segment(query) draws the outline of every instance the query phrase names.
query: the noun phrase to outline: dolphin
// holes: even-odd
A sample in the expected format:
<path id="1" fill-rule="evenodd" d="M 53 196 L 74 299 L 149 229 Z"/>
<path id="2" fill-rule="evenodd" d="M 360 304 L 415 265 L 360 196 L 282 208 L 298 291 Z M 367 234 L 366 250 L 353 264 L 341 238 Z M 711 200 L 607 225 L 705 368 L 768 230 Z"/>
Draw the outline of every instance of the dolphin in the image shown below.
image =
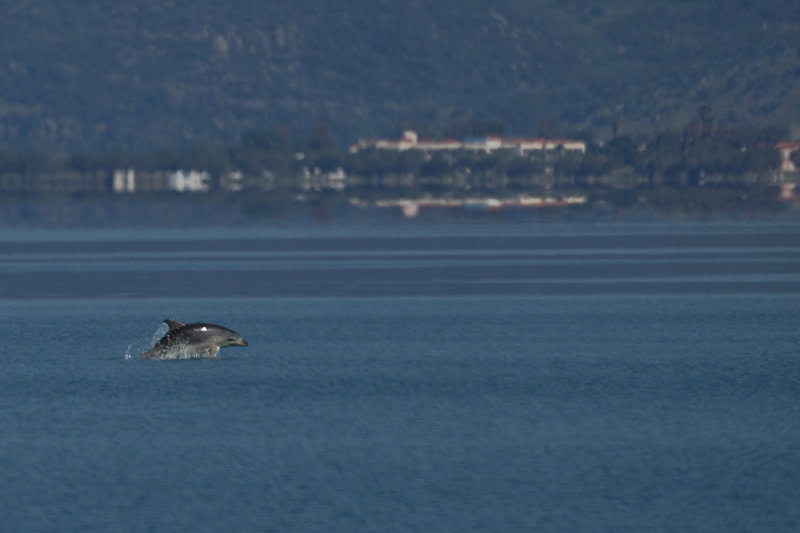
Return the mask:
<path id="1" fill-rule="evenodd" d="M 248 346 L 248 342 L 238 333 L 222 326 L 206 323 L 185 324 L 170 318 L 163 321 L 169 326 L 169 331 L 141 358 L 146 359 L 200 358 L 215 358 L 222 347 L 234 345 L 241 346 Z"/>

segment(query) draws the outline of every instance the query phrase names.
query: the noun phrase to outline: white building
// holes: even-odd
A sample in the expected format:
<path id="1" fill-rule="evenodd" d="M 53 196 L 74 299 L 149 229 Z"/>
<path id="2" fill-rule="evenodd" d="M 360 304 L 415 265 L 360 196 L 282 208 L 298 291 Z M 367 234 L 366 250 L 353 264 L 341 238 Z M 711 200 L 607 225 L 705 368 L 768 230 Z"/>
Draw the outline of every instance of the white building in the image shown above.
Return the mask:
<path id="1" fill-rule="evenodd" d="M 116 169 L 113 174 L 112 188 L 115 193 L 132 193 L 136 190 L 135 177 L 135 173 L 133 169 Z"/>
<path id="2" fill-rule="evenodd" d="M 402 151 L 412 149 L 427 151 L 458 150 L 467 150 L 482 151 L 488 153 L 498 149 L 513 149 L 519 156 L 531 151 L 554 150 L 559 148 L 568 151 L 578 151 L 585 154 L 586 148 L 585 142 L 569 139 L 521 138 L 505 138 L 497 136 L 491 136 L 467 138 L 462 141 L 448 139 L 433 141 L 419 141 L 417 132 L 407 129 L 399 140 L 374 139 L 370 140 L 360 140 L 350 148 L 351 153 L 356 153 L 361 150 L 371 148 L 377 149 Z"/>
<path id="3" fill-rule="evenodd" d="M 192 170 L 188 171 L 179 170 L 168 174 L 167 185 L 168 189 L 180 192 L 208 192 L 210 188 L 210 176 L 208 172 Z"/>
<path id="4" fill-rule="evenodd" d="M 313 190 L 318 191 L 328 189 L 332 189 L 337 191 L 341 191 L 345 189 L 347 185 L 347 175 L 342 168 L 327 172 L 323 172 L 320 168 L 316 167 L 312 169 L 308 167 L 304 167 L 303 172 L 303 190 Z"/>
<path id="5" fill-rule="evenodd" d="M 220 180 L 220 185 L 222 189 L 226 191 L 237 192 L 243 190 L 244 186 L 244 177 L 242 172 L 237 170 L 238 171 L 229 171 L 222 176 Z"/>

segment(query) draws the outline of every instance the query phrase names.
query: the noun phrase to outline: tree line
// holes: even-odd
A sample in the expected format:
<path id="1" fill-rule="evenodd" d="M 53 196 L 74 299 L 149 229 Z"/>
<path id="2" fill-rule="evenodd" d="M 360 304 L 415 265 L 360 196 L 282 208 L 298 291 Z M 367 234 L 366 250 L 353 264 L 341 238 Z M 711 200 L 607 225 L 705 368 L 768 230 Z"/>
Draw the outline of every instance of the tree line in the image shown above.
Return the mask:
<path id="1" fill-rule="evenodd" d="M 225 190 L 225 176 L 235 171 L 242 178 L 236 190 L 251 191 L 282 189 L 326 188 L 325 175 L 347 176 L 346 188 L 389 192 L 394 190 L 433 193 L 460 190 L 524 191 L 545 188 L 591 189 L 595 188 L 688 187 L 716 184 L 769 184 L 775 181 L 781 163 L 776 143 L 789 137 L 786 129 L 770 127 L 724 127 L 716 125 L 709 107 L 703 106 L 695 119 L 680 130 L 659 132 L 652 135 L 626 134 L 618 121 L 613 122 L 609 135 L 602 139 L 589 131 L 573 131 L 566 136 L 586 142 L 586 153 L 557 149 L 517 153 L 512 150 L 495 150 L 488 153 L 467 150 L 427 152 L 418 148 L 401 151 L 371 148 L 354 151 L 340 144 L 326 126 L 318 126 L 303 140 L 285 128 L 245 130 L 234 144 L 202 143 L 145 151 L 104 151 L 65 153 L 0 149 L 0 189 L 7 193 L 86 192 L 109 192 L 113 173 L 120 169 L 133 169 L 138 173 L 190 170 L 206 171 L 212 178 L 211 190 Z M 475 136 L 504 134 L 505 126 L 500 120 L 466 123 L 460 118 L 451 131 Z M 542 121 L 538 133 L 558 133 L 558 126 L 551 121 Z"/>

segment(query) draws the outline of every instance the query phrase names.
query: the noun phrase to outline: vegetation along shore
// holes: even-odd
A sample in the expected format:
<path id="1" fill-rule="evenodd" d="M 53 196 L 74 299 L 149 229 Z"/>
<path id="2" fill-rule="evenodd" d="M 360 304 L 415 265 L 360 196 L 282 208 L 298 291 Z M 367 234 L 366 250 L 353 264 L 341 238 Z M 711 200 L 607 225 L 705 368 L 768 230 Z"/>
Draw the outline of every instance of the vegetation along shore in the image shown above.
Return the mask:
<path id="1" fill-rule="evenodd" d="M 246 130 L 234 144 L 195 143 L 177 148 L 124 152 L 85 152 L 69 154 L 5 149 L 0 151 L 0 190 L 7 219 L 20 218 L 9 206 L 23 200 L 30 206 L 44 200 L 125 197 L 146 201 L 170 202 L 178 197 L 192 197 L 193 204 L 233 204 L 250 215 L 283 213 L 297 205 L 332 207 L 342 205 L 358 208 L 392 208 L 410 218 L 429 208 L 455 208 L 476 211 L 496 211 L 510 209 L 649 209 L 660 212 L 712 213 L 746 211 L 778 212 L 798 209 L 794 187 L 800 178 L 800 143 L 787 140 L 789 132 L 778 128 L 748 127 L 723 128 L 716 125 L 704 106 L 696 119 L 679 131 L 663 131 L 650 135 L 620 133 L 618 123 L 604 139 L 584 130 L 562 136 L 541 126 L 536 136 L 508 136 L 497 123 L 473 124 L 469 136 L 429 138 L 412 129 L 401 129 L 389 139 L 362 139 L 349 146 L 341 146 L 325 128 L 317 128 L 308 139 L 296 139 L 286 130 Z"/>

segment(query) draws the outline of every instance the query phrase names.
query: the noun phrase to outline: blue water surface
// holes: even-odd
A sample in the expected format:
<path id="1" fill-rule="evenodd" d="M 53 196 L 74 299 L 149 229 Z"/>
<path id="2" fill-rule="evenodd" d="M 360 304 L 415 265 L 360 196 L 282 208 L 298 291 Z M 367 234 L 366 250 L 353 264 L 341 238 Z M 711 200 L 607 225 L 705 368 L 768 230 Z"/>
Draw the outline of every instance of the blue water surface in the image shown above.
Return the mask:
<path id="1" fill-rule="evenodd" d="M 442 230 L 432 240 L 401 232 L 365 241 L 326 233 L 318 239 L 247 235 L 232 250 L 226 237 L 113 239 L 82 235 L 24 240 L 25 250 L 0 243 L 0 309 L 5 345 L 0 384 L 0 525 L 2 531 L 780 531 L 800 529 L 800 397 L 798 228 L 741 228 L 660 228 L 633 232 L 571 229 L 561 235 L 515 230 L 522 241 L 462 228 L 454 235 Z M 217 360 L 143 361 L 138 358 L 165 332 L 161 319 L 220 322 L 242 333 L 251 346 L 224 348 Z M 20 261 L 38 266 L 40 279 L 17 266 Z M 135 279 L 127 265 L 142 253 Z M 209 283 L 223 276 L 227 292 Z M 283 285 L 268 280 L 277 270 Z M 183 293 L 169 291 L 181 279 Z M 581 235 L 600 235 L 594 245 Z M 642 233 L 663 239 L 642 241 Z"/>

